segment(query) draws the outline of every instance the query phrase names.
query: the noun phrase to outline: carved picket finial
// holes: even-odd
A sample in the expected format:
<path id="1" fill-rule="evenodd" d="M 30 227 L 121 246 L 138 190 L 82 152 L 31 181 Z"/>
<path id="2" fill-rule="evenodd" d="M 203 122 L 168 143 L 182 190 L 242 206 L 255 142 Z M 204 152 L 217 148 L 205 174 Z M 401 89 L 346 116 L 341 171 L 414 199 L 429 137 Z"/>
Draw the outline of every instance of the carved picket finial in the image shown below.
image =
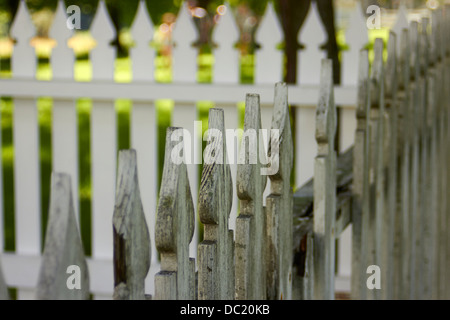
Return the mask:
<path id="1" fill-rule="evenodd" d="M 271 136 L 268 151 L 269 158 L 268 173 L 271 180 L 271 193 L 266 199 L 267 230 L 268 234 L 266 247 L 267 253 L 267 299 L 292 299 L 292 255 L 293 249 L 292 244 L 293 240 L 292 219 L 293 212 L 292 205 L 292 195 L 293 191 L 290 182 L 294 159 L 292 133 L 290 123 L 288 100 L 288 91 L 286 83 L 279 83 L 275 84 L 274 105 L 271 129 Z"/>
<path id="2" fill-rule="evenodd" d="M 195 290 L 194 259 L 189 259 L 189 244 L 192 239 L 194 231 L 194 210 L 185 161 L 179 162 L 180 148 L 183 144 L 184 137 L 182 128 L 169 127 L 166 133 L 166 143 L 163 173 L 156 219 L 155 234 L 156 246 L 161 255 L 161 271 L 155 275 L 155 299 L 195 299 Z"/>
<path id="3" fill-rule="evenodd" d="M 64 79 L 68 80 L 73 79 L 73 70 L 75 58 L 73 50 L 68 47 L 67 44 L 68 39 L 74 34 L 67 26 L 67 21 L 66 8 L 63 0 L 58 1 L 58 2 L 54 20 L 51 29 L 49 33 L 51 37 L 55 39 L 57 43 L 56 47 L 52 49 L 51 57 L 51 61 L 53 76 L 54 79 Z"/>
<path id="4" fill-rule="evenodd" d="M 110 81 L 114 80 L 114 76 L 115 48 L 110 43 L 111 39 L 115 36 L 115 31 L 112 22 L 108 15 L 108 11 L 104 0 L 100 0 L 98 6 L 94 21 L 91 26 L 91 33 L 97 43 L 94 49 L 90 53 L 90 58 L 92 65 L 92 74 L 94 80 L 103 80 Z"/>
<path id="5" fill-rule="evenodd" d="M 150 267 L 150 259 L 151 255 L 150 238 L 141 200 L 138 178 L 136 152 L 135 150 L 123 150 L 119 152 L 117 181 L 116 188 L 116 195 L 113 219 L 114 255 L 114 285 L 115 287 L 114 298 L 122 300 L 145 300 L 145 285 L 144 281 Z"/>
<path id="6" fill-rule="evenodd" d="M 205 150 L 205 163 L 203 169 L 198 204 L 200 220 L 204 225 L 204 241 L 198 246 L 198 299 L 234 299 L 234 254 L 233 231 L 229 230 L 228 223 L 232 204 L 233 194 L 230 166 L 227 162 L 224 117 L 224 111 L 220 109 L 209 109 L 208 138 L 208 143 Z"/>
<path id="7" fill-rule="evenodd" d="M 246 99 L 244 126 L 244 132 L 239 153 L 237 172 L 237 194 L 240 200 L 240 207 L 241 211 L 236 221 L 235 271 L 236 283 L 236 299 L 266 299 L 266 276 L 264 259 L 265 251 L 265 220 L 263 206 L 263 192 L 265 188 L 267 177 L 261 174 L 262 164 L 266 163 L 262 139 L 258 139 L 261 123 L 260 100 L 258 94 L 247 94 Z"/>
<path id="8" fill-rule="evenodd" d="M 32 20 L 27 8 L 25 0 L 20 0 L 16 15 L 10 30 L 12 36 L 17 42 L 14 47 L 12 57 L 12 70 L 14 78 L 33 78 L 35 75 L 37 60 L 34 49 L 30 44 L 30 40 L 35 34 L 35 28 L 32 22 Z"/>
<path id="9" fill-rule="evenodd" d="M 63 299 L 77 300 L 89 298 L 89 277 L 87 265 L 76 220 L 74 211 L 71 187 L 71 179 L 69 175 L 62 173 L 53 173 L 51 180 L 51 190 L 49 216 L 46 234 L 44 251 L 39 274 L 36 297 L 40 299 L 50 300 Z"/>
<path id="10" fill-rule="evenodd" d="M 321 81 L 318 106 L 316 110 L 316 140 L 319 146 L 319 154 L 328 154 L 330 150 L 334 150 L 334 136 L 335 134 L 337 121 L 336 110 L 334 106 L 334 91 L 332 74 L 333 70 L 332 65 L 332 61 L 328 59 L 322 59 L 321 76 Z M 322 150 L 321 146 L 328 146 L 328 149 Z"/>
<path id="11" fill-rule="evenodd" d="M 153 26 L 149 18 L 147 11 L 146 1 L 139 1 L 140 3 L 138 7 L 137 14 L 134 20 L 131 32 L 133 38 L 136 43 L 136 45 L 130 52 L 133 70 L 133 81 L 150 81 L 154 79 L 154 66 L 155 50 L 148 45 L 153 36 Z"/>
<path id="12" fill-rule="evenodd" d="M 360 51 L 368 43 L 367 20 L 362 14 L 361 6 L 362 6 L 361 2 L 357 2 L 356 7 L 351 14 L 345 36 L 350 47 L 349 50 L 343 52 L 343 85 L 357 85 L 358 77 L 357 78 L 358 70 L 358 64 L 355 63 L 359 57 Z"/>
<path id="13" fill-rule="evenodd" d="M 395 99 L 397 92 L 397 76 L 398 72 L 397 67 L 397 35 L 391 31 L 389 35 L 388 45 L 387 47 L 388 55 L 386 64 L 385 83 L 385 95 L 386 99 Z"/>
<path id="14" fill-rule="evenodd" d="M 255 36 L 256 40 L 261 44 L 261 48 L 256 51 L 255 60 L 256 58 L 255 67 L 255 83 L 259 84 L 264 83 L 271 83 L 282 78 L 282 60 L 283 56 L 282 51 L 277 49 L 277 45 L 282 41 L 283 36 L 272 2 L 268 2 L 264 17 L 259 28 L 257 30 Z"/>
<path id="15" fill-rule="evenodd" d="M 197 49 L 192 45 L 196 39 L 196 32 L 193 20 L 188 6 L 188 2 L 184 0 L 184 3 L 180 10 L 177 18 L 172 36 L 173 42 L 172 66 L 173 74 L 173 82 L 182 82 L 195 83 L 197 74 Z"/>
<path id="16" fill-rule="evenodd" d="M 315 159 L 314 176 L 314 267 L 314 293 L 315 299 L 334 299 L 335 233 L 336 207 L 336 157 L 334 149 L 334 142 L 336 127 L 336 107 L 334 103 L 333 71 L 332 60 L 328 59 L 322 59 L 321 80 L 318 105 L 316 111 L 316 138 L 318 146 L 318 153 Z"/>

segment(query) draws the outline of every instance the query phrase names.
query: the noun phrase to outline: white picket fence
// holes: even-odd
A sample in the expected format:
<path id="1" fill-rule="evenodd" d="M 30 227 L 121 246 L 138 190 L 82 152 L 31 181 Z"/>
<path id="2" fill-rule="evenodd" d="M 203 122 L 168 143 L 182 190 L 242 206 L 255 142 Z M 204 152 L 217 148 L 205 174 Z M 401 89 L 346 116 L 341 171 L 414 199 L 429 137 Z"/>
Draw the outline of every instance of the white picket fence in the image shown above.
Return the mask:
<path id="1" fill-rule="evenodd" d="M 270 128 L 273 102 L 273 84 L 282 80 L 282 53 L 274 47 L 282 40 L 282 32 L 270 2 L 256 37 L 262 48 L 256 52 L 255 84 L 243 85 L 239 83 L 239 53 L 232 46 L 239 34 L 230 10 L 222 18 L 214 33 L 214 39 L 218 46 L 214 51 L 214 75 L 212 84 L 196 84 L 197 52 L 191 45 L 196 36 L 191 15 L 185 5 L 180 11 L 173 35 L 173 84 L 156 83 L 153 76 L 155 51 L 146 45 L 151 39 L 153 29 L 143 1 L 141 1 L 131 32 L 137 46 L 131 50 L 133 81 L 129 83 L 114 83 L 115 50 L 108 44 L 115 34 L 105 6 L 101 0 L 90 30 L 98 45 L 89 53 L 93 71 L 92 82 L 76 82 L 73 78 L 74 54 L 65 44 L 73 34 L 66 26 L 66 15 L 63 1 L 59 2 L 50 34 L 58 43 L 51 56 L 53 79 L 49 81 L 36 81 L 36 55 L 29 41 L 36 33 L 23 0 L 20 5 L 10 34 L 17 40 L 12 57 L 12 79 L 0 79 L 0 96 L 14 98 L 14 136 L 15 251 L 1 254 L 3 269 L 8 286 L 18 288 L 18 299 L 34 298 L 41 256 L 41 204 L 38 115 L 35 101 L 41 97 L 51 97 L 53 101 L 52 118 L 52 170 L 71 174 L 75 212 L 79 217 L 79 158 L 76 101 L 81 98 L 91 98 L 93 106 L 91 114 L 92 238 L 92 255 L 88 260 L 91 282 L 91 291 L 95 298 L 111 298 L 113 291 L 113 278 L 112 257 L 113 237 L 111 224 L 114 208 L 117 156 L 117 118 L 115 103 L 116 99 L 130 99 L 133 105 L 130 123 L 131 147 L 136 150 L 143 207 L 150 230 L 150 238 L 154 240 L 154 231 L 157 190 L 157 146 L 155 101 L 159 99 L 172 99 L 175 104 L 171 125 L 187 129 L 196 137 L 197 102 L 207 100 L 224 109 L 227 128 L 239 128 L 237 103 L 245 99 L 246 93 L 253 92 L 260 95 L 262 128 Z M 325 53 L 317 48 L 325 38 L 314 4 L 298 37 L 307 48 L 299 53 L 298 85 L 289 85 L 289 103 L 297 108 L 294 133 L 297 152 L 295 156 L 296 185 L 300 186 L 312 176 L 317 148 L 315 137 L 315 107 L 319 95 L 320 65 Z M 346 36 L 350 49 L 342 54 L 342 85 L 334 87 L 335 101 L 341 110 L 340 145 L 342 150 L 353 144 L 356 125 L 355 106 L 357 99 L 358 61 L 360 48 L 368 42 L 366 20 L 358 6 L 351 17 Z M 187 165 L 193 200 L 197 199 L 199 186 L 197 165 Z M 148 276 L 146 292 L 153 293 L 153 276 L 158 270 L 156 250 L 152 240 L 152 267 Z M 401 9 L 394 30 L 400 30 L 407 25 L 406 10 Z M 230 227 L 234 230 L 233 222 L 237 214 L 237 196 L 234 192 Z M 2 218 L 0 222 L 0 250 L 4 240 Z M 196 255 L 197 244 L 195 240 L 191 244 L 191 257 Z M 236 181 L 236 165 L 231 165 L 232 179 Z M 267 186 L 265 196 L 270 192 Z"/>

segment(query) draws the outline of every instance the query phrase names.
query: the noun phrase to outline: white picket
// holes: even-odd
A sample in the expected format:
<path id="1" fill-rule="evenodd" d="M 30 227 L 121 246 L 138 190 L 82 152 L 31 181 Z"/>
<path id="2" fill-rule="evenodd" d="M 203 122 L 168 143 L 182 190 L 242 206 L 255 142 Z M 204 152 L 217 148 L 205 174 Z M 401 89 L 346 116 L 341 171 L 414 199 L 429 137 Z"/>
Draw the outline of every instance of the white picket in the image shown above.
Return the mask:
<path id="1" fill-rule="evenodd" d="M 71 176 L 72 186 L 72 194 L 76 219 L 79 221 L 79 176 L 78 125 L 76 105 L 74 100 L 70 99 L 65 100 L 61 99 L 53 99 L 52 120 L 52 170 L 55 172 L 65 172 Z"/>
<path id="2" fill-rule="evenodd" d="M 261 44 L 261 48 L 255 52 L 255 73 L 254 78 L 256 84 L 272 84 L 282 79 L 283 61 L 283 52 L 275 47 L 282 42 L 282 33 L 272 2 L 268 2 L 264 17 L 255 35 L 257 42 Z"/>
<path id="3" fill-rule="evenodd" d="M 35 76 L 36 68 L 36 57 L 34 48 L 30 46 L 30 40 L 35 34 L 35 29 L 28 11 L 25 0 L 20 0 L 19 6 L 13 23 L 11 27 L 11 33 L 12 37 L 16 38 L 17 42 L 14 48 L 12 56 L 12 70 L 14 78 L 32 78 Z"/>
<path id="4" fill-rule="evenodd" d="M 342 81 L 343 85 L 356 86 L 358 81 L 358 64 L 354 62 L 359 60 L 359 51 L 368 43 L 368 36 L 365 17 L 362 15 L 361 4 L 357 2 L 354 10 L 353 10 L 348 23 L 348 27 L 345 34 L 346 41 L 350 48 L 342 53 Z"/>
<path id="5" fill-rule="evenodd" d="M 214 51 L 214 71 L 213 78 L 214 83 L 239 83 L 239 51 L 233 47 L 238 40 L 239 36 L 239 32 L 231 10 L 228 4 L 225 2 L 225 13 L 221 16 L 217 25 L 214 30 L 214 39 L 218 46 Z"/>
<path id="6" fill-rule="evenodd" d="M 312 2 L 308 15 L 302 28 L 299 33 L 299 41 L 305 44 L 306 49 L 299 51 L 298 56 L 299 54 L 297 69 L 297 81 L 302 85 L 318 85 L 320 82 L 320 74 L 321 62 L 322 58 L 325 58 L 325 51 L 323 51 L 319 48 L 326 40 L 325 32 L 320 20 L 316 3 Z"/>
<path id="7" fill-rule="evenodd" d="M 72 35 L 72 31 L 67 26 L 67 22 L 66 7 L 63 0 L 59 0 L 53 23 L 49 33 L 52 38 L 57 41 L 56 47 L 52 49 L 51 57 L 52 75 L 54 79 L 72 80 L 74 72 L 74 58 L 75 60 L 74 52 L 67 45 L 67 41 Z"/>
<path id="8" fill-rule="evenodd" d="M 116 55 L 114 47 L 109 44 L 115 34 L 114 28 L 108 14 L 105 2 L 105 0 L 100 0 L 95 17 L 90 29 L 92 37 L 93 36 L 97 43 L 96 47 L 90 52 L 90 59 L 92 66 L 92 77 L 94 81 L 112 81 L 114 78 L 114 64 Z"/>
<path id="9" fill-rule="evenodd" d="M 191 46 L 196 39 L 195 36 L 196 31 L 192 20 L 192 16 L 190 12 L 186 1 L 185 1 L 179 12 L 172 35 L 172 40 L 174 44 L 172 55 L 172 64 L 173 82 L 196 83 L 197 67 L 197 49 Z"/>
<path id="10" fill-rule="evenodd" d="M 16 98 L 14 101 L 14 121 L 13 125 L 14 145 L 14 180 L 15 194 L 16 252 L 22 254 L 39 255 L 41 250 L 41 206 L 39 152 L 39 147 L 38 114 L 35 99 L 30 99 Z"/>
<path id="11" fill-rule="evenodd" d="M 92 257 L 99 259 L 112 259 L 112 246 L 113 244 L 111 224 L 114 209 L 116 174 L 117 142 L 116 115 L 114 103 L 110 101 L 94 101 L 93 107 L 91 113 L 91 157 L 92 195 Z"/>
<path id="12" fill-rule="evenodd" d="M 136 44 L 130 52 L 130 58 L 132 62 L 133 81 L 154 81 L 154 72 L 155 50 L 149 46 L 149 42 L 153 35 L 153 25 L 148 15 L 145 1 L 139 1 L 138 10 L 131 30 L 131 34 Z"/>

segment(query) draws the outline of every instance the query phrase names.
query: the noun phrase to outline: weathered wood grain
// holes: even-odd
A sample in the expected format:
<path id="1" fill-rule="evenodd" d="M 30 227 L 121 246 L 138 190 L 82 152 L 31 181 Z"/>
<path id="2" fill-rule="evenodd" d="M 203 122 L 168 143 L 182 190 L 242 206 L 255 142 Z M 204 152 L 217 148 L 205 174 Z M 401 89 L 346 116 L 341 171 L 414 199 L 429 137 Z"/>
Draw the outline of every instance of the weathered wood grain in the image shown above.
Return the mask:
<path id="1" fill-rule="evenodd" d="M 397 296 L 401 299 L 407 299 L 409 295 L 410 279 L 409 253 L 410 251 L 409 213 L 410 203 L 410 182 L 411 144 L 412 130 L 411 123 L 412 113 L 410 109 L 410 62 L 409 29 L 404 29 L 401 34 L 399 60 L 399 77 L 398 85 L 399 91 L 397 95 L 399 100 L 398 104 L 400 108 L 399 113 L 399 130 L 400 162 L 399 177 L 400 183 L 400 199 L 399 204 L 401 212 L 401 231 L 400 242 L 401 262 L 400 260 L 401 268 L 400 277 L 401 287 Z"/>
<path id="2" fill-rule="evenodd" d="M 195 286 L 194 259 L 189 258 L 189 244 L 192 240 L 194 229 L 194 213 L 193 204 L 185 162 L 178 163 L 172 158 L 172 153 L 181 154 L 180 146 L 183 146 L 183 132 L 181 128 L 169 127 L 166 133 L 166 143 L 163 174 L 160 191 L 155 230 L 155 241 L 157 249 L 161 255 L 161 271 L 155 275 L 155 299 L 177 299 L 182 300 L 195 298 Z"/>
<path id="3" fill-rule="evenodd" d="M 410 86 L 411 116 L 411 120 L 410 124 L 412 128 L 411 145 L 411 161 L 410 184 L 410 216 L 409 220 L 410 248 L 409 257 L 410 277 L 409 298 L 414 299 L 417 287 L 416 278 L 416 272 L 417 248 L 416 244 L 417 238 L 417 226 L 419 207 L 419 188 L 420 152 L 419 125 L 421 120 L 419 116 L 420 108 L 420 94 L 421 92 L 419 60 L 420 50 L 418 23 L 414 20 L 410 26 L 410 70 L 411 81 Z"/>
<path id="4" fill-rule="evenodd" d="M 368 123 L 370 111 L 369 98 L 369 62 L 367 50 L 361 50 L 359 60 L 358 93 L 357 109 L 356 110 L 357 126 L 355 134 L 355 139 L 353 156 L 352 203 L 352 266 L 351 293 L 352 299 L 365 299 L 365 289 L 364 282 L 366 265 L 368 225 L 369 211 L 369 170 L 368 166 L 369 162 L 370 140 Z"/>
<path id="5" fill-rule="evenodd" d="M 261 124 L 261 119 L 259 99 L 259 94 L 247 94 L 246 99 L 244 123 L 244 134 L 242 139 L 237 170 L 237 194 L 240 201 L 240 213 L 236 221 L 235 259 L 236 299 L 266 299 L 266 273 L 265 256 L 266 228 L 265 213 L 263 207 L 263 191 L 266 185 L 267 176 L 260 173 L 264 163 L 268 163 L 265 159 L 264 148 L 261 140 L 257 139 Z"/>
<path id="6" fill-rule="evenodd" d="M 117 181 L 116 186 L 116 197 L 114 209 L 113 220 L 114 262 L 114 299 L 127 300 L 145 300 L 145 279 L 149 270 L 151 253 L 150 238 L 141 200 L 138 177 L 137 160 L 136 150 L 123 150 L 119 152 Z"/>
<path id="7" fill-rule="evenodd" d="M 385 116 L 384 83 L 383 42 L 381 38 L 376 38 L 374 46 L 374 59 L 371 71 L 370 80 L 370 130 L 371 146 L 369 168 L 369 179 L 371 188 L 370 193 L 370 211 L 368 237 L 369 237 L 369 253 L 368 265 L 366 268 L 370 265 L 381 265 L 382 249 L 382 235 L 383 219 L 385 207 L 385 173 L 384 138 Z M 380 290 L 367 290 L 367 297 L 370 299 L 380 299 Z"/>
<path id="8" fill-rule="evenodd" d="M 74 212 L 73 202 L 71 188 L 71 179 L 69 175 L 62 173 L 52 173 L 51 182 L 51 190 L 49 216 L 46 233 L 45 246 L 39 274 L 36 294 L 36 298 L 42 300 L 80 300 L 89 298 L 89 277 L 88 270 Z M 71 266 L 79 267 L 77 271 L 71 271 Z M 78 284 L 78 287 L 72 288 L 71 284 Z"/>
<path id="9" fill-rule="evenodd" d="M 203 300 L 234 299 L 235 292 L 234 267 L 234 250 L 233 231 L 229 229 L 228 222 L 232 205 L 233 195 L 231 173 L 227 158 L 224 111 L 220 109 L 209 109 L 208 136 L 208 143 L 205 150 L 205 156 L 198 202 L 199 217 L 204 226 L 204 241 L 199 244 L 198 249 L 198 299 Z"/>
<path id="10" fill-rule="evenodd" d="M 382 288 L 381 295 L 382 298 L 391 300 L 394 295 L 394 271 L 398 264 L 397 257 L 394 253 L 395 236 L 397 232 L 397 225 L 399 225 L 399 215 L 397 209 L 397 187 L 398 165 L 398 117 L 397 92 L 398 85 L 397 80 L 397 35 L 390 31 L 387 50 L 388 54 L 386 65 L 385 82 L 385 106 L 386 110 L 385 119 L 384 144 L 385 165 L 386 199 L 386 207 L 383 214 L 382 254 L 381 269 L 381 284 Z"/>
<path id="11" fill-rule="evenodd" d="M 289 116 L 288 95 L 287 87 L 285 83 L 277 83 L 275 86 L 273 115 L 271 129 L 278 130 L 278 134 L 271 134 L 270 144 L 268 149 L 269 163 L 268 167 L 273 169 L 274 173 L 269 175 L 271 182 L 271 193 L 266 199 L 267 240 L 266 247 L 267 253 L 266 257 L 267 271 L 267 299 L 292 299 L 292 255 L 293 227 L 292 223 L 293 219 L 292 211 L 293 203 L 293 192 L 290 182 L 291 174 L 293 166 L 293 142 Z"/>
<path id="12" fill-rule="evenodd" d="M 336 107 L 334 103 L 333 85 L 332 78 L 332 60 L 324 59 L 322 63 L 320 92 L 318 105 L 316 111 L 316 139 L 318 146 L 318 154 L 315 159 L 314 176 L 315 177 L 314 184 L 314 295 L 315 299 L 334 299 L 335 243 L 336 189 L 336 157 L 334 147 L 334 139 L 336 131 Z"/>

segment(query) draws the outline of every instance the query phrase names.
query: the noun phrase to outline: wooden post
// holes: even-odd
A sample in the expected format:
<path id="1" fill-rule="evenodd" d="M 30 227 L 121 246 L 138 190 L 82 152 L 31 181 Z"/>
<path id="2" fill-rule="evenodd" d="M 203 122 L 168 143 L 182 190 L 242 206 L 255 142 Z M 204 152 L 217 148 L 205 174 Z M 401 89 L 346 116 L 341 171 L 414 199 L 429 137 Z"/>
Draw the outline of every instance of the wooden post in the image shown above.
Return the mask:
<path id="1" fill-rule="evenodd" d="M 88 270 L 78 229 L 74 212 L 70 176 L 63 173 L 53 173 L 51 180 L 51 190 L 49 216 L 46 233 L 45 246 L 38 279 L 36 299 L 51 300 L 61 299 L 80 300 L 89 298 L 89 277 Z"/>
<path id="2" fill-rule="evenodd" d="M 199 217 L 204 226 L 204 241 L 199 244 L 198 249 L 198 296 L 200 300 L 234 299 L 234 288 L 235 284 L 234 275 L 234 250 L 233 231 L 229 229 L 228 222 L 231 209 L 233 192 L 230 165 L 228 164 L 224 117 L 224 110 L 214 108 L 209 110 L 208 141 L 205 151 L 205 163 L 203 169 L 198 203 Z"/>
<path id="3" fill-rule="evenodd" d="M 394 271 L 398 263 L 397 256 L 394 255 L 394 247 L 395 235 L 397 232 L 397 221 L 399 223 L 397 207 L 397 195 L 398 155 L 397 151 L 398 139 L 398 117 L 397 92 L 397 47 L 396 34 L 391 32 L 389 36 L 388 47 L 388 56 L 386 65 L 385 82 L 385 104 L 386 112 L 384 138 L 384 150 L 386 170 L 384 172 L 387 185 L 386 192 L 386 208 L 383 214 L 382 257 L 381 268 L 381 298 L 391 300 L 394 294 Z"/>
<path id="4" fill-rule="evenodd" d="M 370 124 L 371 152 L 370 165 L 371 203 L 369 229 L 369 261 L 370 265 L 376 265 L 381 267 L 382 235 L 383 219 L 385 207 L 385 183 L 384 160 L 384 120 L 385 116 L 384 95 L 384 77 L 383 54 L 383 40 L 379 38 L 375 40 L 374 54 L 375 54 L 371 72 L 370 91 Z M 368 290 L 368 298 L 373 299 L 380 299 L 380 289 Z"/>
<path id="5" fill-rule="evenodd" d="M 163 174 L 160 191 L 155 230 L 155 240 L 157 249 L 161 255 L 161 271 L 155 275 L 155 299 L 172 300 L 178 300 L 195 299 L 195 261 L 189 257 L 189 244 L 192 240 L 194 229 L 194 210 L 185 161 L 184 137 L 182 128 L 169 127 L 166 133 L 166 145 Z M 182 150 L 184 161 L 178 162 L 174 159 L 180 155 Z"/>
<path id="6" fill-rule="evenodd" d="M 367 50 L 361 50 L 359 58 L 358 95 L 356 114 L 357 122 L 353 155 L 353 174 L 352 233 L 352 264 L 351 295 L 352 299 L 365 299 L 365 270 L 367 267 L 368 241 L 367 237 L 369 212 L 369 170 L 368 166 L 369 162 L 370 140 L 368 123 L 370 111 L 369 96 L 369 63 Z"/>
<path id="7" fill-rule="evenodd" d="M 127 300 L 145 300 L 145 278 L 149 270 L 151 257 L 150 238 L 141 200 L 138 178 L 137 165 L 137 158 L 135 150 L 123 150 L 119 152 L 119 158 L 116 191 L 116 196 L 113 219 L 114 261 L 114 299 Z"/>
<path id="8" fill-rule="evenodd" d="M 410 28 L 410 35 L 411 53 L 410 57 L 411 79 L 410 96 L 411 110 L 411 145 L 411 177 L 410 184 L 411 188 L 410 199 L 410 217 L 409 221 L 410 245 L 410 259 L 409 263 L 410 269 L 410 279 L 409 298 L 414 299 L 417 287 L 416 271 L 417 249 L 416 243 L 417 239 L 417 226 L 419 187 L 420 149 L 419 142 L 419 125 L 421 120 L 418 114 L 420 111 L 420 83 L 419 78 L 420 74 L 419 61 L 419 39 L 418 22 L 412 21 Z"/>
<path id="9" fill-rule="evenodd" d="M 335 246 L 336 195 L 336 156 L 334 148 L 334 139 L 336 131 L 336 107 L 334 103 L 332 68 L 332 61 L 328 59 L 323 59 L 321 70 L 321 81 L 318 106 L 316 110 L 316 140 L 318 144 L 318 154 L 315 160 L 314 179 L 314 295 L 315 299 L 334 299 Z"/>
<path id="10" fill-rule="evenodd" d="M 259 99 L 259 94 L 247 94 L 244 123 L 244 133 L 239 154 L 237 173 L 237 193 L 240 200 L 240 213 L 236 221 L 235 265 L 236 299 L 246 299 L 250 300 L 266 298 L 265 244 L 266 226 L 263 204 L 263 192 L 266 186 L 267 176 L 261 174 L 262 163 L 266 163 L 262 139 L 258 139 L 258 135 L 261 128 L 261 117 Z"/>
<path id="11" fill-rule="evenodd" d="M 278 130 L 278 133 L 271 133 L 271 137 L 269 147 L 269 167 L 276 172 L 269 172 L 269 177 L 271 181 L 271 194 L 266 198 L 267 240 L 266 247 L 267 251 L 266 262 L 268 268 L 267 273 L 267 299 L 292 299 L 292 271 L 293 239 L 293 191 L 290 183 L 290 179 L 293 166 L 293 142 L 290 124 L 287 87 L 285 83 L 277 83 L 275 86 L 275 97 L 272 121 L 272 130 Z"/>

